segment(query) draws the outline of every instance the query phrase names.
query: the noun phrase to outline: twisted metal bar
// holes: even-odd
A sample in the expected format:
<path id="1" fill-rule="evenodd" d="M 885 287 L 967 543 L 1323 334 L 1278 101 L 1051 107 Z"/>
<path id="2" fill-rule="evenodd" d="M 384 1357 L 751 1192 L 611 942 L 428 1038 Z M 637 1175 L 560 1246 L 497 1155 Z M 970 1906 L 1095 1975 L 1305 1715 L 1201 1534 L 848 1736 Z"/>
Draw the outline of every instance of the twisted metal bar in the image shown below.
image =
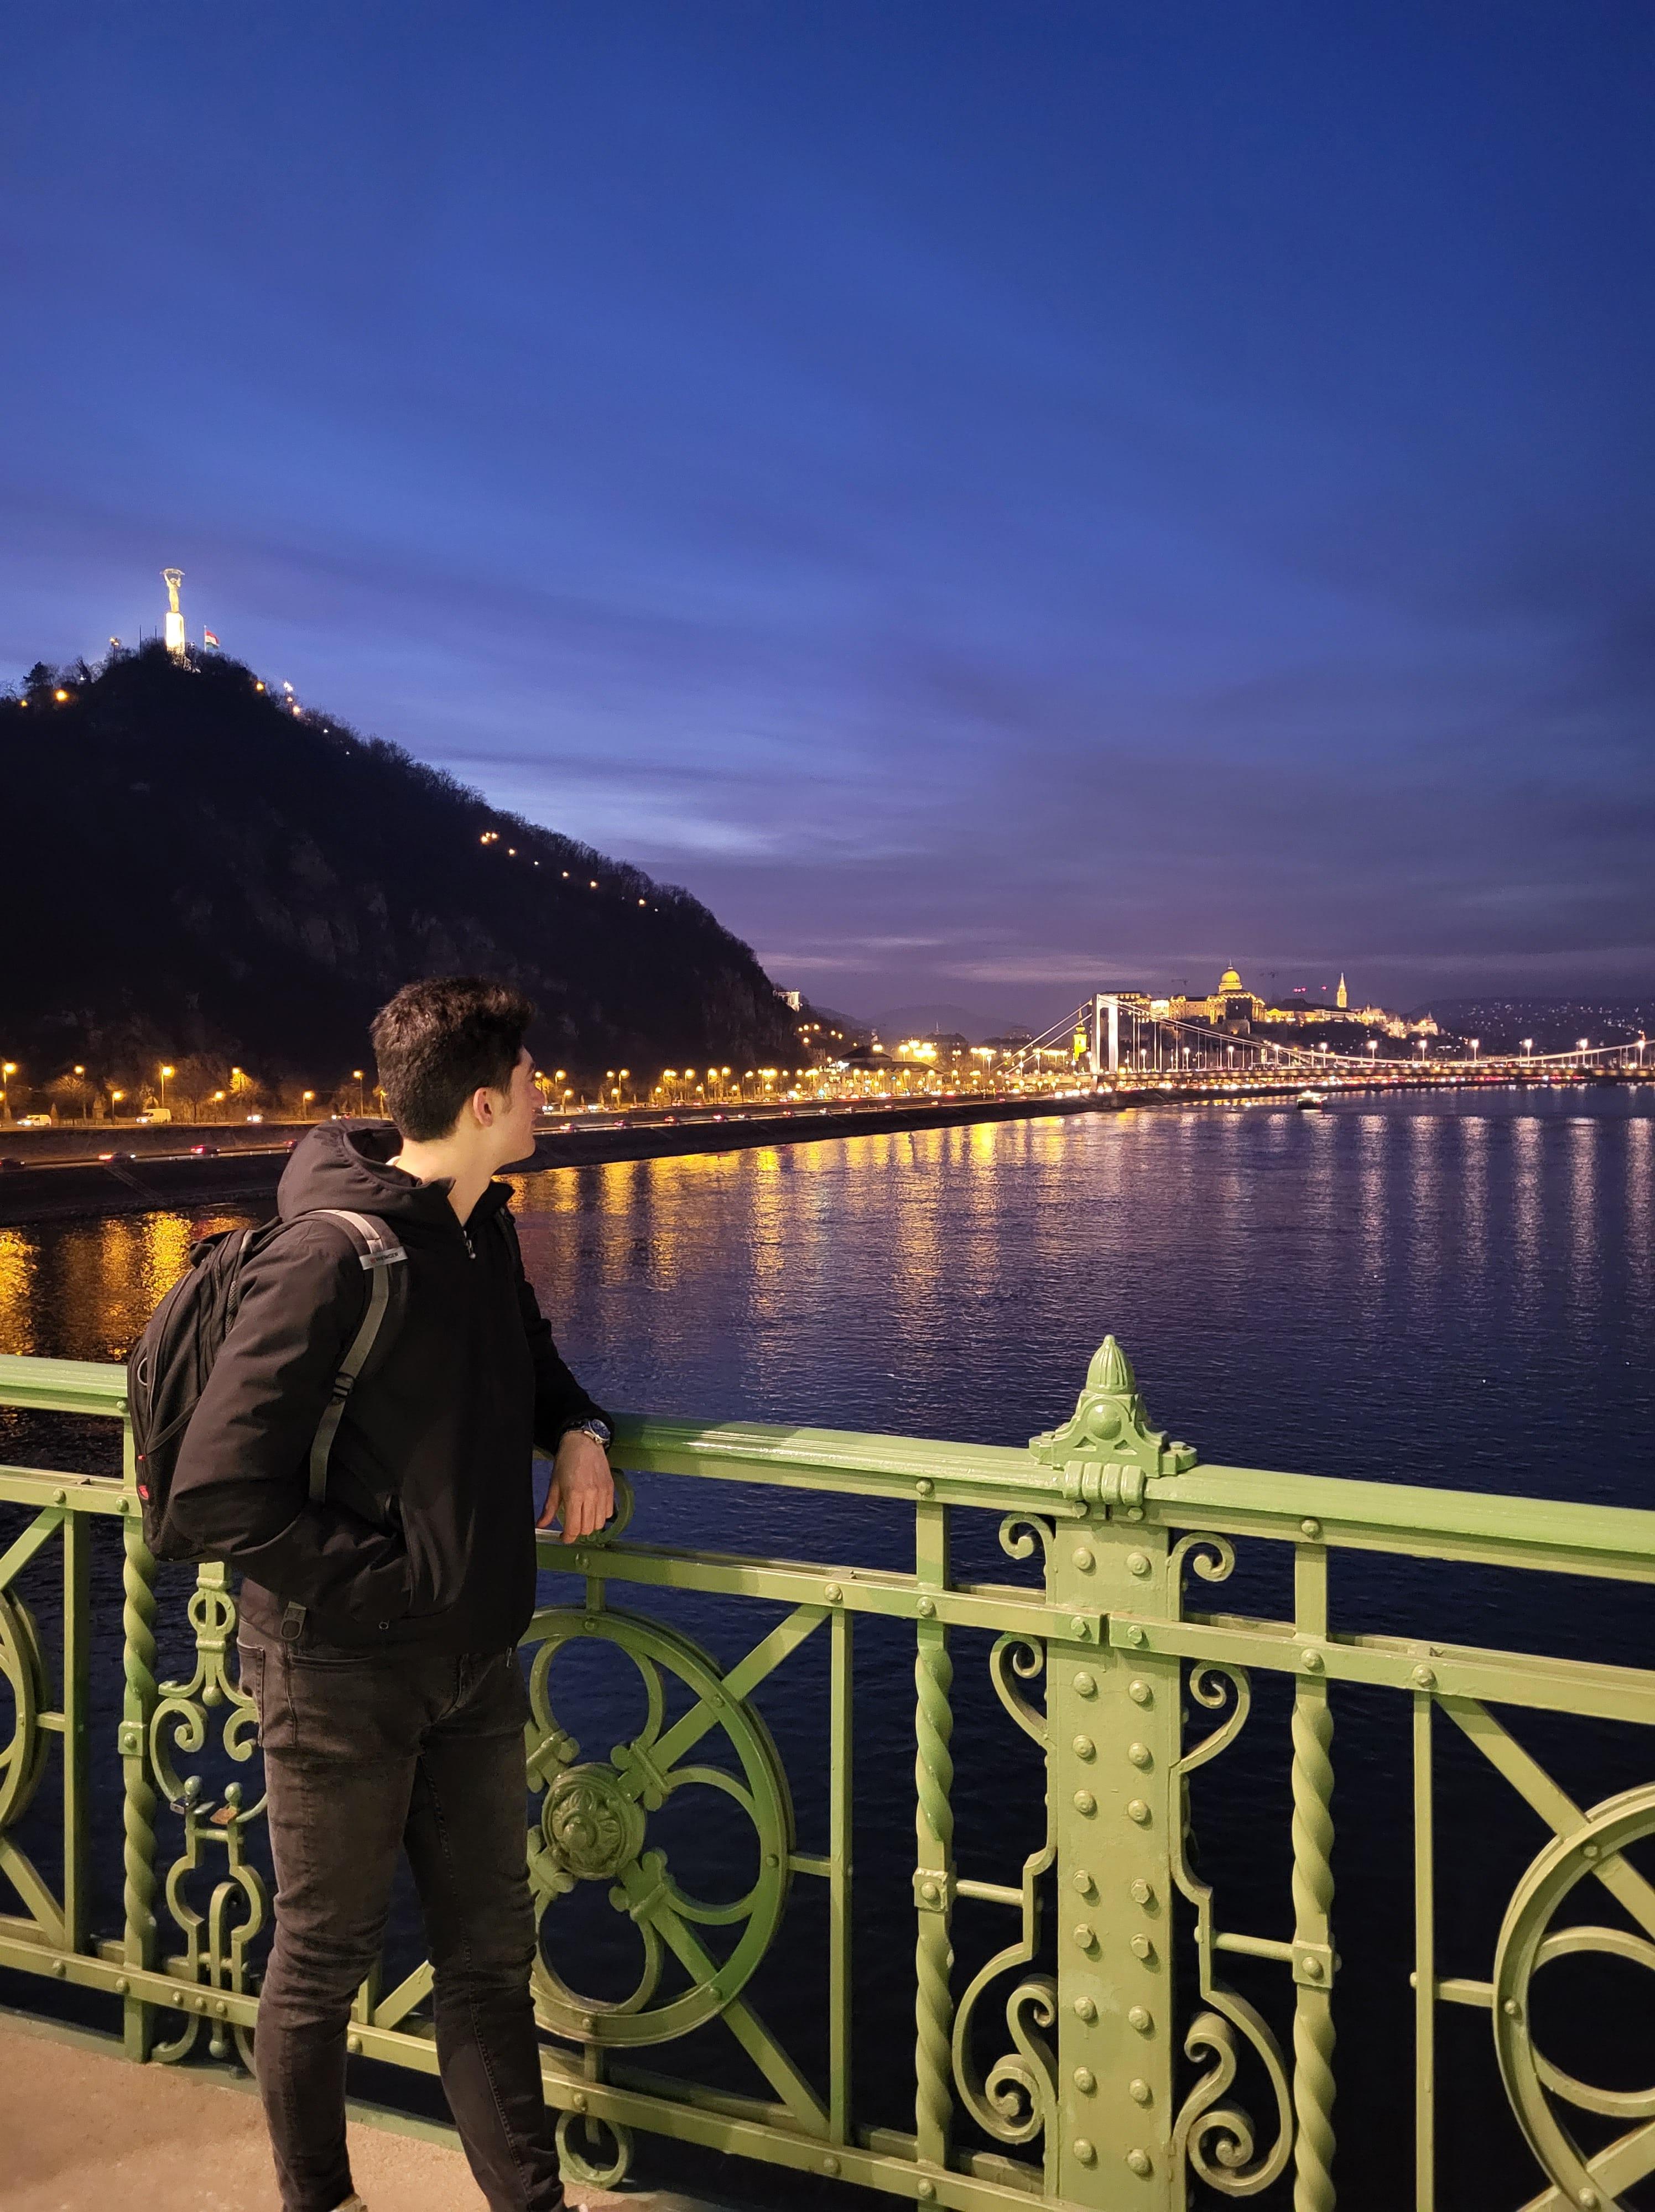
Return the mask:
<path id="1" fill-rule="evenodd" d="M 1334 1831 L 1329 1808 L 1333 1781 L 1330 1752 L 1333 1723 L 1325 1684 L 1298 1684 L 1292 1721 L 1293 1882 L 1296 1944 L 1326 1949 L 1329 1941 L 1329 1914 L 1334 1890 L 1331 1856 Z M 1294 2212 L 1332 2212 L 1336 2200 L 1331 2172 L 1335 2140 L 1331 2115 L 1336 2087 L 1332 2063 L 1335 2034 L 1328 1981 L 1331 1978 L 1331 1960 L 1312 1961 L 1323 1976 L 1320 1987 L 1299 1980 L 1295 2013 L 1293 2100 L 1298 2123 L 1295 2152 Z"/>
<path id="2" fill-rule="evenodd" d="M 919 1927 L 916 1945 L 916 2136 L 919 2157 L 939 2164 L 945 2159 L 952 2108 L 952 2004 L 950 1980 L 952 1956 L 948 1906 L 952 1867 L 953 1818 L 951 1798 L 954 1767 L 949 1747 L 953 1722 L 950 1698 L 953 1669 L 941 1626 L 921 1626 L 916 1663 L 916 1831 L 921 1872 Z"/>
<path id="3" fill-rule="evenodd" d="M 152 1963 L 156 1926 L 154 1905 L 157 1886 L 155 1870 L 156 1794 L 149 1776 L 147 1747 L 148 1720 L 156 1698 L 154 1574 L 155 1563 L 144 1541 L 141 1522 L 135 1512 L 124 1524 L 123 1602 L 124 1668 L 125 1681 L 123 1731 L 123 1826 L 125 1954 L 127 1965 L 144 1968 Z M 128 2055 L 147 2057 L 146 2010 L 134 2001 L 126 2007 Z"/>

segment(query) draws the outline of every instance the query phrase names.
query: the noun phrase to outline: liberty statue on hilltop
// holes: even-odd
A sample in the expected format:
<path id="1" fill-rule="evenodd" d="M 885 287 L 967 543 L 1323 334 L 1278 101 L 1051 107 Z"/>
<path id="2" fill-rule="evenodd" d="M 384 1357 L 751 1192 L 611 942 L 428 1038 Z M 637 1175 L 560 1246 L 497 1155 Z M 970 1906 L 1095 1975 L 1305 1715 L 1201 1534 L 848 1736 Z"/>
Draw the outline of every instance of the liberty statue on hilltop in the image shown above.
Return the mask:
<path id="1" fill-rule="evenodd" d="M 186 653 L 186 634 L 179 601 L 179 588 L 183 580 L 183 572 L 169 567 L 161 573 L 168 589 L 169 605 L 164 620 L 164 641 L 167 651 L 176 659 L 183 660 Z"/>

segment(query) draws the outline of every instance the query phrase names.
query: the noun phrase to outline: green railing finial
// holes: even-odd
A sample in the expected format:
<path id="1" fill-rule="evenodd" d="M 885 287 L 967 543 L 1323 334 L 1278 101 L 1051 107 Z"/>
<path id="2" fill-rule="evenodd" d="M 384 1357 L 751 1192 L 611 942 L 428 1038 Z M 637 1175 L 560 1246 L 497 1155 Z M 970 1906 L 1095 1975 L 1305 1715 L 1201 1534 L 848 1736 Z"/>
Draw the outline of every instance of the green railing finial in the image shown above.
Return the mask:
<path id="1" fill-rule="evenodd" d="M 1183 1473 L 1196 1462 L 1195 1448 L 1167 1441 L 1165 1431 L 1152 1430 L 1130 1360 L 1113 1335 L 1106 1335 L 1092 1358 L 1073 1418 L 1061 1426 L 1031 1438 L 1031 1450 L 1043 1462 L 1059 1467 L 1087 1461 L 1129 1466 L 1146 1476 Z"/>

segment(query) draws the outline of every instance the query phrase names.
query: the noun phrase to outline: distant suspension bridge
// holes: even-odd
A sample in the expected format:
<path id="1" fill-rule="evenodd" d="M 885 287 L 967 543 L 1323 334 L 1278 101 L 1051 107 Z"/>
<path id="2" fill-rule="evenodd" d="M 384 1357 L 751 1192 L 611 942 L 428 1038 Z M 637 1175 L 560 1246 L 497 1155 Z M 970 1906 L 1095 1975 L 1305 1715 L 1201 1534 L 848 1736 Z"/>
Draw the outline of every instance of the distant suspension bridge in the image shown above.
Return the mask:
<path id="1" fill-rule="evenodd" d="M 1066 1055 L 1095 1079 L 1120 1073 L 1245 1072 L 1256 1075 L 1278 1069 L 1313 1074 L 1397 1073 L 1427 1059 L 1428 1039 L 1418 1037 L 1415 1060 L 1381 1059 L 1383 1039 L 1372 1036 L 1360 1052 L 1339 1051 L 1328 1046 L 1215 1027 L 1192 1018 L 1154 1014 L 1140 993 L 1099 992 L 1016 1051 L 1016 1061 L 1029 1073 Z M 1474 1066 L 1510 1071 L 1642 1068 L 1646 1040 L 1638 1039 L 1593 1047 L 1583 1039 L 1573 1049 L 1536 1054 L 1526 1040 L 1518 1053 L 1482 1056 L 1478 1041 L 1469 1039 Z"/>

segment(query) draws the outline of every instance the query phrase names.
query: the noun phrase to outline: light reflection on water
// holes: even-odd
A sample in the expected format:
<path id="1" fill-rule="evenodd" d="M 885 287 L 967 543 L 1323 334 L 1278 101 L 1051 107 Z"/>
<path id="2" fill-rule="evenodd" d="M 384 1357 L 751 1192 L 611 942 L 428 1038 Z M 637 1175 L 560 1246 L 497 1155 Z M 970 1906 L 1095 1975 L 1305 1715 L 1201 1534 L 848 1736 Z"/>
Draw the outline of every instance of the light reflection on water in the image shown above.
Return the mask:
<path id="1" fill-rule="evenodd" d="M 1172 1110 L 911 1133 L 545 1173 L 517 1182 L 524 1251 L 566 1354 L 598 1396 L 625 1408 L 1017 1442 L 1066 1413 L 1098 1340 L 1112 1330 L 1132 1353 L 1153 1416 L 1217 1459 L 1604 1498 L 1632 1480 L 1648 1432 L 1654 1347 L 1655 1086 L 1594 1095 L 1513 1093 L 1346 1103 L 1326 1112 Z M 192 1236 L 253 1217 L 172 1212 L 0 1230 L 0 1351 L 118 1359 L 182 1265 Z M 1543 1461 L 1524 1443 L 1542 1421 L 1549 1437 Z"/>

